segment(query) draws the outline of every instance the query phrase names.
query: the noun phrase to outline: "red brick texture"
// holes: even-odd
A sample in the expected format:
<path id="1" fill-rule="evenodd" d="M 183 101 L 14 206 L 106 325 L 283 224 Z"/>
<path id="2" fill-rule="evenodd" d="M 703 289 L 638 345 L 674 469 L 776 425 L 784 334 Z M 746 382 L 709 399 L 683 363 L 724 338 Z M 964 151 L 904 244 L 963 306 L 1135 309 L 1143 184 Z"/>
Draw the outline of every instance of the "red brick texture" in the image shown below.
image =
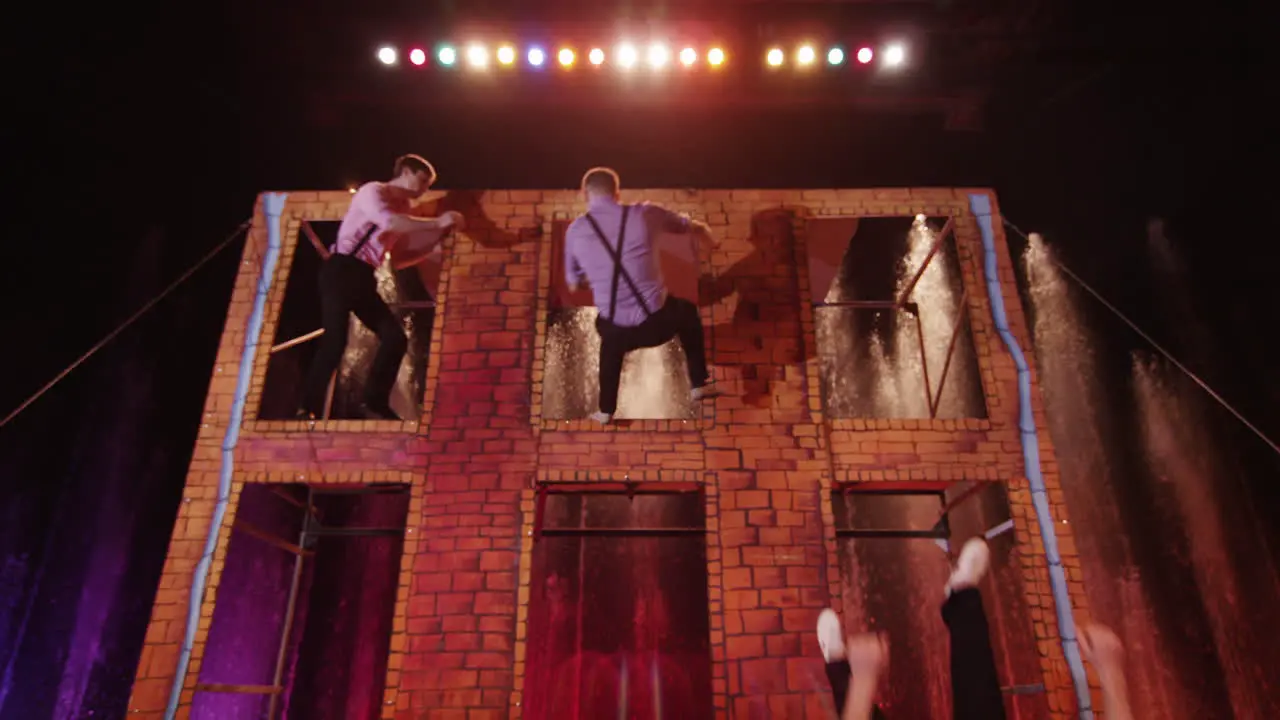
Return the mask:
<path id="1" fill-rule="evenodd" d="M 1039 644 L 1044 683 L 1056 718 L 1071 715 L 1076 704 L 1057 632 L 1047 568 L 1021 463 L 1014 363 L 993 330 L 981 266 L 981 243 L 966 201 L 969 190 L 945 189 L 628 191 L 624 199 L 656 201 L 709 222 L 717 243 L 704 249 L 703 267 L 727 287 L 724 299 L 703 309 L 714 372 L 730 393 L 708 406 L 700 420 L 645 421 L 601 430 L 579 421 L 551 422 L 541 418 L 545 322 L 552 282 L 551 227 L 583 210 L 577 193 L 561 190 L 452 193 L 421 212 L 455 207 L 468 216 L 468 228 L 447 245 L 421 422 L 332 421 L 314 424 L 254 420 L 267 364 L 260 345 L 241 439 L 235 451 L 236 488 L 206 593 L 181 716 L 189 711 L 238 490 L 247 482 L 410 482 L 414 488 L 383 712 L 385 718 L 517 718 L 521 714 L 535 482 L 640 479 L 704 482 L 707 489 L 709 584 L 716 718 L 746 718 L 766 706 L 776 718 L 828 718 L 811 678 L 822 669 L 813 627 L 820 608 L 841 605 L 830 491 L 834 482 L 997 479 L 1007 483 L 1028 604 Z M 952 216 L 989 418 L 964 420 L 831 420 L 823 416 L 806 261 L 805 220 L 825 216 L 911 216 Z M 130 704 L 133 717 L 160 717 L 175 670 L 195 563 L 208 530 L 247 320 L 267 240 L 260 200 L 234 292 L 198 439 Z M 272 286 L 261 342 L 269 345 L 302 220 L 340 220 L 351 196 L 338 192 L 291 192 L 285 205 L 283 254 Z M 1041 434 L 1043 464 L 1078 622 L 1087 619 L 1081 576 L 1049 437 Z M 1030 358 L 1032 347 L 1001 229 L 996 223 L 998 260 L 1010 325 Z M 1038 391 L 1033 404 L 1039 428 L 1045 427 Z"/>

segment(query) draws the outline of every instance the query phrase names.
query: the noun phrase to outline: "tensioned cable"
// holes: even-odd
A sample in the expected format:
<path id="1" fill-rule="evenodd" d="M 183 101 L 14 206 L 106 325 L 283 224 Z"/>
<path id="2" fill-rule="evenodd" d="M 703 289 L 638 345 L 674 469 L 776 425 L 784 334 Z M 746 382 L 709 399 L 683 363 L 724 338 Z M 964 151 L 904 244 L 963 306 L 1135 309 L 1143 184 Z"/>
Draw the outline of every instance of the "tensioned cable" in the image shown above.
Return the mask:
<path id="1" fill-rule="evenodd" d="M 1129 318 L 1120 310 L 1063 263 L 1055 258 L 1051 258 L 1052 262 L 1069 277 L 1119 318 L 1131 329 L 1208 394 L 1276 453 L 1280 456 L 1280 446 L 1236 409 L 1222 396 Z M 1029 236 L 1011 222 L 1001 217 L 1004 223 L 1026 241 L 1030 242 Z"/>
<path id="2" fill-rule="evenodd" d="M 236 230 L 166 288 L 113 330 L 26 400 L 13 410 L 0 421 L 1 429 L 82 364 L 108 344 L 117 336 L 148 312 L 240 236 L 251 224 L 251 220 L 245 220 Z"/>

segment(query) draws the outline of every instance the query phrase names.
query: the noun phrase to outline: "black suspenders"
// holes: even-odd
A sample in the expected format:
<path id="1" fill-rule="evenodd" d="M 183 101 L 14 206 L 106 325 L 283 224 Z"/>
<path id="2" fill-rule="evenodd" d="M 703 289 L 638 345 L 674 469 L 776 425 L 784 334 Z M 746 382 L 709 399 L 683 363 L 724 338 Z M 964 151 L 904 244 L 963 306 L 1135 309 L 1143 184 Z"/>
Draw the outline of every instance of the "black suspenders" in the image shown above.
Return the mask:
<path id="1" fill-rule="evenodd" d="M 610 304 L 606 319 L 612 322 L 614 317 L 620 279 L 625 281 L 647 318 L 653 315 L 630 275 L 624 270 L 622 262 L 622 252 L 630 207 L 624 205 L 622 209 L 622 215 L 616 250 L 611 246 L 606 236 L 594 218 L 588 212 L 585 216 L 599 240 L 604 246 L 614 263 L 614 274 L 612 280 Z"/>
<path id="2" fill-rule="evenodd" d="M 377 224 L 372 224 L 359 240 L 354 249 L 347 255 L 355 256 L 361 251 L 378 229 Z"/>

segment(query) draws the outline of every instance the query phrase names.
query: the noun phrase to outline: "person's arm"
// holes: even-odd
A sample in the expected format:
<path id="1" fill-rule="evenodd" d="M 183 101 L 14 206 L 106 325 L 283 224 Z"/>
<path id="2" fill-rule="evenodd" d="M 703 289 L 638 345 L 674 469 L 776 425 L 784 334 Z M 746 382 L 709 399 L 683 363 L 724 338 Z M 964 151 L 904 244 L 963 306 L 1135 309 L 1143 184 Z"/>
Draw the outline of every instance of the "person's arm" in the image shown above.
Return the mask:
<path id="1" fill-rule="evenodd" d="M 874 698 L 882 670 L 888 664 L 889 650 L 887 639 L 881 634 L 866 633 L 847 638 L 845 646 L 846 654 L 852 675 L 851 686 L 844 707 L 841 711 L 840 720 L 870 720 L 873 716 Z"/>
<path id="2" fill-rule="evenodd" d="M 450 232 L 446 230 L 438 233 L 429 244 L 425 245 L 412 255 L 397 254 L 396 249 L 403 249 L 398 246 L 392 250 L 392 265 L 395 270 L 399 270 L 417 265 L 425 260 L 434 253 L 437 247 L 449 236 Z"/>
<path id="3" fill-rule="evenodd" d="M 576 244 L 571 242 L 573 225 L 566 229 L 564 237 L 564 275 L 566 284 L 571 292 L 578 292 L 586 282 L 586 276 L 573 250 Z"/>
<path id="4" fill-rule="evenodd" d="M 660 231 L 675 234 L 708 233 L 709 229 L 704 222 L 694 220 L 688 215 L 677 213 L 655 204 L 645 204 L 646 210 L 654 220 L 654 224 Z"/>
<path id="5" fill-rule="evenodd" d="M 449 211 L 436 218 L 416 217 L 405 214 L 388 214 L 385 219 L 385 225 L 379 221 L 379 227 L 400 235 L 429 230 L 444 230 L 461 225 L 462 216 L 454 211 Z"/>
<path id="6" fill-rule="evenodd" d="M 452 227 L 459 227 L 462 223 L 462 217 L 460 213 L 449 211 L 436 218 L 418 217 L 396 211 L 391 205 L 385 189 L 379 185 L 370 183 L 361 188 L 352 200 L 353 206 L 358 206 L 384 234 L 391 234 L 382 241 L 388 251 L 404 236 L 412 233 L 426 231 L 442 231 Z"/>
<path id="7" fill-rule="evenodd" d="M 1097 671 L 1102 690 L 1106 718 L 1110 720 L 1132 720 L 1133 716 L 1129 701 L 1127 682 L 1124 672 L 1123 647 L 1117 636 L 1107 627 L 1100 625 L 1088 625 L 1083 628 L 1079 638 L 1080 647 L 1087 660 L 1094 666 Z"/>

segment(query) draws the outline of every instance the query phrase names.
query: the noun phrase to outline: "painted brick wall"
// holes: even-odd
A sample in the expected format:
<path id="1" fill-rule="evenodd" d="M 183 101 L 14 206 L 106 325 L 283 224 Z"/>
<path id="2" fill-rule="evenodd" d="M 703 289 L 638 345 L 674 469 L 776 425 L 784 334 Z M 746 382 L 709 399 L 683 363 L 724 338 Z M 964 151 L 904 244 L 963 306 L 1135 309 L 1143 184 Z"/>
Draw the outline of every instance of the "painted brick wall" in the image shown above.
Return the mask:
<path id="1" fill-rule="evenodd" d="M 255 420 L 266 367 L 265 351 L 258 352 L 242 435 L 234 453 L 236 489 L 214 561 L 183 700 L 183 717 L 191 700 L 239 488 L 246 482 L 411 482 L 414 489 L 384 709 L 387 718 L 500 718 L 521 716 L 535 482 L 620 479 L 704 482 L 707 489 L 709 585 L 717 718 L 748 717 L 748 706 L 766 706 L 779 718 L 825 718 L 811 679 L 821 662 L 812 629 L 819 609 L 840 603 L 830 487 L 843 481 L 996 479 L 1008 484 L 1028 603 L 1041 653 L 1044 681 L 1056 716 L 1067 717 L 1076 706 L 1056 629 L 1048 573 L 1021 464 L 1014 364 L 993 329 L 982 275 L 980 238 L 963 189 L 869 189 L 857 190 L 624 191 L 625 200 L 654 200 L 709 222 L 718 242 L 703 249 L 703 269 L 731 286 L 731 297 L 702 310 L 718 379 L 732 391 L 691 421 L 644 421 L 600 430 L 585 422 L 542 419 L 543 344 L 551 289 L 552 226 L 583 210 L 576 193 L 564 190 L 451 193 L 419 209 L 423 214 L 454 207 L 468 216 L 468 230 L 448 243 L 429 362 L 424 415 L 420 422 L 331 421 L 313 424 Z M 805 256 L 805 219 L 826 216 L 916 215 L 955 216 L 955 233 L 989 418 L 963 421 L 825 419 L 819 390 Z M 249 314 L 266 246 L 266 221 L 259 201 L 234 292 L 198 439 L 130 706 L 135 717 L 160 717 L 174 675 L 194 568 L 211 522 L 221 455 Z M 261 343 L 270 344 L 293 252 L 310 251 L 299 232 L 302 220 L 340 220 L 351 196 L 338 192 L 290 192 L 282 222 L 284 247 L 268 300 Z M 1082 581 L 1049 438 L 1041 435 L 1044 467 L 1078 620 L 1087 620 Z M 1029 358 L 1032 347 L 998 222 L 999 269 L 1011 325 Z M 1034 403 L 1038 425 L 1045 428 L 1038 391 Z"/>

